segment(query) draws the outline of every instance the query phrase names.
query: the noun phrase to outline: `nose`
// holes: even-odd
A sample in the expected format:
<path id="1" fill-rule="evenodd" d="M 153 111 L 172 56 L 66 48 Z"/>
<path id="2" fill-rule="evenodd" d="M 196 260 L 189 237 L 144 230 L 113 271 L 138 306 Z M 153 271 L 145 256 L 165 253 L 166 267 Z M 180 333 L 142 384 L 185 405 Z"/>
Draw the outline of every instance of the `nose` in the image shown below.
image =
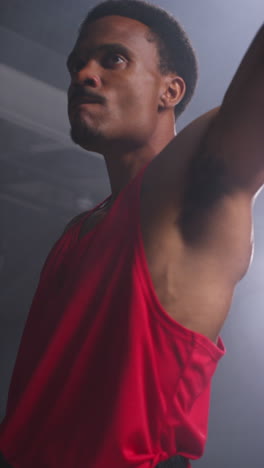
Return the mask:
<path id="1" fill-rule="evenodd" d="M 72 72 L 71 84 L 76 85 L 88 86 L 95 89 L 99 89 L 102 85 L 102 81 L 100 75 L 100 71 L 99 66 L 95 60 L 90 60 L 85 63 L 83 62 L 77 66 L 73 73 Z"/>

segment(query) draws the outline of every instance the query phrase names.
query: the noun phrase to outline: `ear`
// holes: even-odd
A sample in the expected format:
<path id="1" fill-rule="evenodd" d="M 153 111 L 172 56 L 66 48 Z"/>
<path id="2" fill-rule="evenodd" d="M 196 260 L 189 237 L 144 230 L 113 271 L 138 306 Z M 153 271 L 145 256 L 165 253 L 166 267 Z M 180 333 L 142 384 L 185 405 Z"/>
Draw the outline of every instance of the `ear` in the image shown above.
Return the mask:
<path id="1" fill-rule="evenodd" d="M 186 90 L 186 85 L 184 79 L 177 75 L 168 75 L 164 77 L 163 89 L 160 98 L 159 107 L 159 111 L 161 112 L 167 109 L 174 108 L 183 98 L 185 94 Z"/>

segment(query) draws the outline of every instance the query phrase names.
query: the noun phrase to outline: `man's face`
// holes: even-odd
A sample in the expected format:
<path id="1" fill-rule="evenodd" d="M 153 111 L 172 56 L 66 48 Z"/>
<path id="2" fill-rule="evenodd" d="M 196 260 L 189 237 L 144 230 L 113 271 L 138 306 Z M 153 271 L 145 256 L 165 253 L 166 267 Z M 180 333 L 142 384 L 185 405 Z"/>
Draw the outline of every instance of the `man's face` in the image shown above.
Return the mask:
<path id="1" fill-rule="evenodd" d="M 85 32 L 77 41 L 67 63 L 71 77 L 71 82 L 68 93 L 68 111 L 73 141 L 87 149 L 100 151 L 102 146 L 114 142 L 139 146 L 148 142 L 156 127 L 159 114 L 158 110 L 163 78 L 159 70 L 159 59 L 156 44 L 149 40 L 149 30 L 144 24 L 131 19 L 119 16 L 109 16 L 100 19 L 87 26 Z"/>

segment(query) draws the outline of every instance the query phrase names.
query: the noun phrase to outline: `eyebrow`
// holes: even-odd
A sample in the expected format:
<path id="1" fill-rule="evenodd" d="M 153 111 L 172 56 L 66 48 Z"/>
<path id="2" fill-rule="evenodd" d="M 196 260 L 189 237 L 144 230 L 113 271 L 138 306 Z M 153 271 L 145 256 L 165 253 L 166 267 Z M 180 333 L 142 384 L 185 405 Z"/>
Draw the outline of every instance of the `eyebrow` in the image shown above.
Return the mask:
<path id="1" fill-rule="evenodd" d="M 132 51 L 121 43 L 106 43 L 89 49 L 88 47 L 85 51 L 85 55 L 87 58 L 90 56 L 95 54 L 99 52 L 106 52 L 119 53 L 123 55 L 128 58 L 131 58 L 133 55 Z M 74 57 L 78 55 L 75 48 L 69 55 L 66 62 L 68 68 L 72 60 L 74 60 Z"/>

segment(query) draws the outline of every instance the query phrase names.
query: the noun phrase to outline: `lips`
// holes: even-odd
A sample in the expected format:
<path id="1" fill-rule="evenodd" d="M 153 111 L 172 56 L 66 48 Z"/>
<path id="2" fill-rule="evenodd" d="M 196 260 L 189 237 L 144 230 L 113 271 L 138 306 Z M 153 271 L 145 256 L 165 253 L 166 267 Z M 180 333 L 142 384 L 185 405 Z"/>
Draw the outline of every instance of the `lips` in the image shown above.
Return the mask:
<path id="1" fill-rule="evenodd" d="M 71 99 L 69 102 L 69 108 L 72 109 L 81 105 L 86 104 L 102 104 L 102 100 L 98 99 L 100 98 L 88 97 L 78 97 Z"/>

